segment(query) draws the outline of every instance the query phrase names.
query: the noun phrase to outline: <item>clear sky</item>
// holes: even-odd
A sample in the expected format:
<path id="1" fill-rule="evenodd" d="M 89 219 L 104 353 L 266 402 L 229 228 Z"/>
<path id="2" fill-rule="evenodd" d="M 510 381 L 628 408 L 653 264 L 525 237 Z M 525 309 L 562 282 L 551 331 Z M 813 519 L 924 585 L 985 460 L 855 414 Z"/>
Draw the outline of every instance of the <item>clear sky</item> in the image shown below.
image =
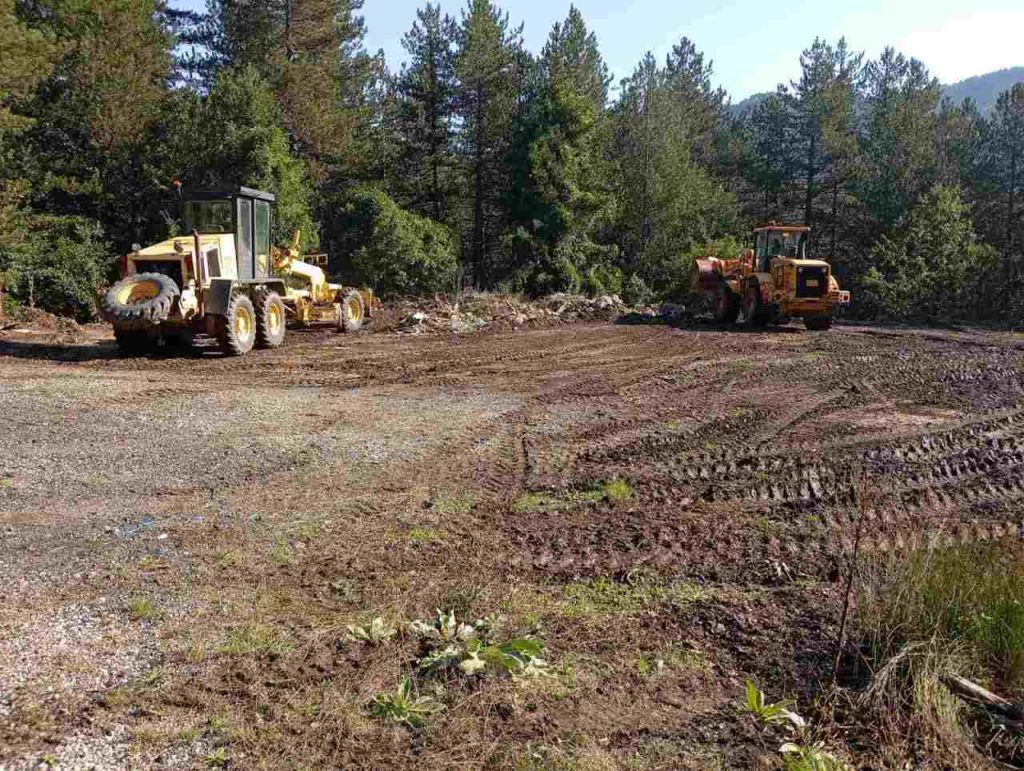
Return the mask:
<path id="1" fill-rule="evenodd" d="M 818 36 L 834 41 L 844 34 L 851 48 L 873 57 L 887 44 L 922 60 L 944 84 L 1010 66 L 1024 66 L 1024 0 L 905 0 L 896 3 L 883 0 L 734 0 L 730 2 L 651 0 L 574 0 L 598 38 L 603 56 L 617 81 L 628 74 L 648 49 L 661 59 L 682 36 L 689 37 L 714 65 L 714 80 L 737 101 L 755 92 L 766 91 L 797 76 L 799 53 Z M 383 48 L 390 68 L 397 70 L 405 57 L 400 40 L 425 0 L 365 0 L 363 13 L 367 26 L 366 46 L 371 52 Z M 513 24 L 523 23 L 528 48 L 539 52 L 552 24 L 566 16 L 570 0 L 507 0 L 498 4 L 508 11 Z M 467 0 L 439 0 L 443 9 L 458 19 Z M 203 7 L 203 0 L 171 0 L 176 7 Z"/>

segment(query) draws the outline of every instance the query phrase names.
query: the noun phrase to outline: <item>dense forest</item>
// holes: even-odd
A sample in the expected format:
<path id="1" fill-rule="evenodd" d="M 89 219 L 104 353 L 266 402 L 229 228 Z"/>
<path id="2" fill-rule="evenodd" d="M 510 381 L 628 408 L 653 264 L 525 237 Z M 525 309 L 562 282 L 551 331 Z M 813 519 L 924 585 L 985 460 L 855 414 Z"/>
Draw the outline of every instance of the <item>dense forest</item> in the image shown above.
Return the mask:
<path id="1" fill-rule="evenodd" d="M 532 293 L 621 291 L 631 303 L 683 295 L 695 253 L 735 253 L 753 223 L 764 220 L 805 222 L 814 228 L 812 253 L 832 259 L 861 316 L 982 318 L 1015 322 L 1024 306 L 1024 222 L 1017 199 L 1024 177 L 1024 84 L 1013 85 L 984 116 L 972 102 L 951 103 L 923 64 L 890 48 L 871 61 L 842 41 L 813 40 L 799 56 L 799 78 L 746 110 L 731 110 L 726 93 L 712 86 L 712 68 L 693 41 L 682 37 L 663 61 L 647 53 L 628 77 L 613 85 L 596 39 L 575 7 L 553 28 L 539 53 L 525 49 L 521 27 L 490 0 L 470 0 L 457 19 L 428 4 L 418 12 L 403 40 L 408 61 L 397 73 L 365 48 L 361 0 L 211 0 L 203 14 L 174 10 L 157 0 L 0 0 L 0 264 L 8 305 L 31 304 L 87 318 L 118 253 L 176 231 L 178 189 L 246 184 L 278 194 L 277 241 L 301 229 L 306 247 L 327 250 L 343 279 L 369 283 L 382 293 L 423 293 L 471 287 Z"/>

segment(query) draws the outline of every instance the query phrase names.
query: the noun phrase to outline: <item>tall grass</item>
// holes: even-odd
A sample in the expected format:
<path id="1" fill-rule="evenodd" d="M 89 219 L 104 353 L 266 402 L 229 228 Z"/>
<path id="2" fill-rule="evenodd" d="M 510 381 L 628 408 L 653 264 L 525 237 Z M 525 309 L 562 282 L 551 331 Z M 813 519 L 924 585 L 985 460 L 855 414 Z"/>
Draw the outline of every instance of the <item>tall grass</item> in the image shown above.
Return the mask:
<path id="1" fill-rule="evenodd" d="M 1024 688 L 1024 550 L 1018 545 L 975 544 L 942 550 L 915 552 L 908 556 L 889 556 L 868 568 L 861 582 L 858 605 L 860 627 L 870 648 L 870 658 L 876 662 L 888 660 L 907 644 L 931 640 L 960 650 L 974 665 L 977 674 L 986 675 L 1000 687 L 1015 690 Z"/>
<path id="2" fill-rule="evenodd" d="M 1002 756 L 1015 762 L 1022 757 L 1019 738 L 995 736 L 971 715 L 970 707 L 946 688 L 942 680 L 948 675 L 960 675 L 991 686 L 1007 695 L 1020 695 L 1024 686 L 1024 549 L 1021 544 L 977 544 L 946 549 L 885 556 L 862 568 L 858 587 L 855 622 L 863 646 L 861 651 L 871 673 L 871 683 L 859 697 L 860 709 L 880 730 L 882 765 L 895 767 L 922 755 L 946 759 L 952 768 L 989 767 L 988 758 Z"/>

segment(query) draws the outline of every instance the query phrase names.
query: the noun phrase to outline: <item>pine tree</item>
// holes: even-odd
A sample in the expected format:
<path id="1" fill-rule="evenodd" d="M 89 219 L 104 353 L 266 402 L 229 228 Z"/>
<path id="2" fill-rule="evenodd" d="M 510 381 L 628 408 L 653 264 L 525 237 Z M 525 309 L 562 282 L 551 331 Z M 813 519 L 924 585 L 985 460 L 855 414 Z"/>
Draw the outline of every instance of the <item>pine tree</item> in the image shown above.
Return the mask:
<path id="1" fill-rule="evenodd" d="M 1005 198 L 1001 245 L 1006 255 L 1011 255 L 1024 244 L 1024 224 L 1020 221 L 1024 218 L 1017 211 L 1017 196 L 1024 183 L 1024 83 L 1018 83 L 1000 95 L 990 121 L 988 149 L 998 189 Z"/>
<path id="2" fill-rule="evenodd" d="M 553 279 L 556 288 L 571 288 L 573 275 L 606 271 L 610 264 L 611 251 L 595 242 L 608 216 L 611 202 L 601 128 L 609 78 L 594 35 L 588 31 L 579 10 L 572 6 L 565 22 L 555 24 L 540 57 L 537 95 L 519 122 L 511 156 L 513 182 L 507 198 L 517 228 L 511 244 L 516 268 L 525 269 L 531 265 Z M 599 280 L 593 280 L 591 291 L 603 291 Z"/>
<path id="3" fill-rule="evenodd" d="M 200 137 L 193 165 L 184 181 L 194 187 L 219 187 L 243 185 L 274 192 L 277 196 L 274 239 L 279 243 L 289 241 L 295 230 L 302 230 L 306 245 L 317 245 L 318 233 L 311 215 L 310 189 L 304 164 L 290 152 L 286 135 L 281 125 L 280 109 L 268 84 L 254 64 L 241 67 L 231 67 L 221 71 L 208 97 L 202 105 L 199 120 Z"/>
<path id="4" fill-rule="evenodd" d="M 750 118 L 755 159 L 751 169 L 753 180 L 762 195 L 759 217 L 763 222 L 772 219 L 787 219 L 788 210 L 783 200 L 784 191 L 791 188 L 796 179 L 798 160 L 796 153 L 795 127 L 792 114 L 787 105 L 786 93 L 781 88 L 778 93 L 770 95 L 756 106 Z"/>
<path id="5" fill-rule="evenodd" d="M 709 73 L 703 64 L 689 68 L 674 66 L 671 57 L 665 68 L 659 68 L 653 56 L 647 53 L 630 78 L 623 82 L 612 114 L 615 125 L 613 154 L 618 217 L 617 232 L 623 270 L 640 275 L 646 283 L 664 292 L 677 289 L 689 267 L 680 256 L 696 245 L 725 234 L 737 226 L 738 213 L 734 197 L 723 189 L 721 183 L 695 161 L 702 139 L 708 107 L 719 98 L 710 88 Z M 694 94 L 705 106 L 695 110 L 691 102 L 679 99 L 680 92 Z M 686 41 L 676 50 L 691 50 Z"/>
<path id="6" fill-rule="evenodd" d="M 401 191 L 400 198 L 407 207 L 440 221 L 448 220 L 454 186 L 455 159 L 454 148 L 456 83 L 455 72 L 455 49 L 458 27 L 451 17 L 441 14 L 440 6 L 428 4 L 417 12 L 417 21 L 403 39 L 403 46 L 409 57 L 409 64 L 398 77 L 399 119 L 399 153 L 395 186 Z"/>
<path id="7" fill-rule="evenodd" d="M 14 0 L 0 0 L 0 162 L 2 158 L 4 133 L 27 127 L 31 121 L 25 116 L 18 114 L 19 108 L 31 94 L 40 80 L 46 77 L 53 63 L 57 50 L 54 40 L 41 29 L 28 27 L 17 14 Z"/>
<path id="8" fill-rule="evenodd" d="M 842 163 L 856 153 L 855 120 L 855 87 L 861 67 L 862 55 L 850 52 L 844 38 L 834 46 L 816 38 L 813 45 L 800 55 L 801 78 L 792 84 L 790 100 L 804 167 L 804 224 L 812 228 L 815 223 L 815 199 L 822 186 L 822 176 L 831 191 L 831 244 L 835 252 L 838 199 L 843 175 Z"/>
<path id="9" fill-rule="evenodd" d="M 520 108 L 519 98 L 527 69 L 522 40 L 522 27 L 510 28 L 508 14 L 500 11 L 488 0 L 471 0 L 460 27 L 456 71 L 459 81 L 458 110 L 461 121 L 459 142 L 462 152 L 469 211 L 463 237 L 463 254 L 469 257 L 469 273 L 477 286 L 490 283 L 495 272 L 500 238 L 508 217 L 501 204 L 509 185 L 507 169 L 504 162 L 510 147 L 514 122 Z"/>
<path id="10" fill-rule="evenodd" d="M 858 195 L 883 230 L 890 230 L 908 214 L 911 207 L 931 186 L 936 174 L 936 148 L 935 141 L 936 109 L 939 103 L 940 91 L 938 81 L 930 75 L 924 65 L 916 59 L 908 59 L 887 47 L 878 60 L 867 63 L 864 74 L 866 117 L 866 131 L 863 159 L 866 172 Z"/>

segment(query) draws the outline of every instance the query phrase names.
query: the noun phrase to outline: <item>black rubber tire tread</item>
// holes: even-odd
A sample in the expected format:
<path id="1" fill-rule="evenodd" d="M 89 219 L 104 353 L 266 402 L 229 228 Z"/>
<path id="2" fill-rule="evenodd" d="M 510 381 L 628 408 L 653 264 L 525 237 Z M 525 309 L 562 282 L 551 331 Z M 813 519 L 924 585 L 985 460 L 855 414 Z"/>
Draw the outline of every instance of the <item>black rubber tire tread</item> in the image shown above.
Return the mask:
<path id="1" fill-rule="evenodd" d="M 740 310 L 740 304 L 731 290 L 726 287 L 722 287 L 714 298 L 715 304 L 714 314 L 716 321 L 727 323 L 734 323 L 738 317 Z"/>
<path id="2" fill-rule="evenodd" d="M 186 351 L 192 349 L 194 345 L 194 334 L 191 329 L 187 329 L 164 332 L 164 342 L 167 347 L 174 348 L 182 351 Z"/>
<path id="3" fill-rule="evenodd" d="M 341 308 L 339 324 L 340 329 L 344 332 L 354 332 L 359 330 L 362 326 L 366 316 L 366 311 L 361 294 L 356 290 L 351 290 L 345 294 L 341 302 Z M 353 300 L 358 301 L 362 312 L 357 320 L 349 320 L 345 315 L 344 310 L 347 304 Z"/>
<path id="4" fill-rule="evenodd" d="M 180 289 L 172 278 L 160 273 L 142 273 L 123 278 L 110 287 L 101 299 L 101 308 L 104 315 L 110 321 L 130 321 L 141 320 L 157 325 L 168 318 L 175 300 L 180 296 Z M 123 288 L 143 281 L 151 281 L 159 284 L 160 290 L 155 297 L 137 303 L 127 304 L 119 301 L 116 296 Z"/>
<path id="5" fill-rule="evenodd" d="M 769 315 L 764 309 L 757 284 L 749 284 L 745 290 L 744 301 L 744 322 L 747 327 L 763 327 L 768 323 Z"/>
<path id="6" fill-rule="evenodd" d="M 830 329 L 832 325 L 832 317 L 812 317 L 804 319 L 805 328 L 810 331 L 825 331 Z"/>
<path id="7" fill-rule="evenodd" d="M 154 351 L 156 339 L 143 330 L 115 328 L 114 333 L 115 340 L 119 350 L 123 353 L 129 355 L 143 355 Z"/>
<path id="8" fill-rule="evenodd" d="M 279 347 L 284 341 L 286 329 L 286 312 L 284 303 L 279 294 L 273 291 L 266 291 L 257 293 L 254 305 L 256 316 L 256 347 L 271 349 Z M 280 313 L 281 323 L 279 331 L 275 332 L 271 328 L 269 316 L 270 308 L 276 305 Z"/>
<path id="9" fill-rule="evenodd" d="M 255 329 L 252 336 L 247 340 L 240 338 L 235 332 L 235 319 L 240 307 L 248 309 L 254 321 L 256 317 L 254 308 L 251 301 L 247 295 L 237 292 L 231 295 L 225 314 L 216 317 L 216 338 L 221 349 L 226 354 L 232 356 L 241 356 L 247 353 L 254 347 L 256 338 Z"/>

